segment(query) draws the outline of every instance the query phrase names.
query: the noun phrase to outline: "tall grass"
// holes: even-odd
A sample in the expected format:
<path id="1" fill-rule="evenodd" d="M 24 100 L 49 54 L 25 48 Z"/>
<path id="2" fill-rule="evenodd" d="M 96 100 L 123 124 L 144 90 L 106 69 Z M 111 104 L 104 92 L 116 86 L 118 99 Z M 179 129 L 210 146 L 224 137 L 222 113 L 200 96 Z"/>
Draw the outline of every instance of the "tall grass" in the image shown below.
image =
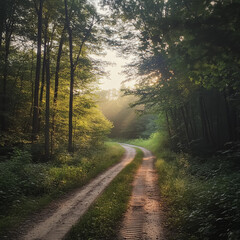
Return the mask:
<path id="1" fill-rule="evenodd" d="M 159 175 L 159 181 L 160 191 L 167 210 L 167 217 L 168 239 L 177 240 L 240 240 L 240 165 L 236 158 L 218 156 L 207 158 L 193 157 L 184 153 L 174 153 L 169 150 L 166 135 L 157 133 L 153 135 L 149 140 L 136 140 L 131 143 L 143 146 L 153 151 L 157 158 L 156 165 Z"/>
<path id="2" fill-rule="evenodd" d="M 123 154 L 124 154 L 124 150 L 119 144 L 107 142 L 103 149 L 96 149 L 94 153 L 89 157 L 84 157 L 77 153 L 71 155 L 66 152 L 62 152 L 54 161 L 47 163 L 33 163 L 30 152 L 22 150 L 16 149 L 13 153 L 9 160 L 0 163 L 0 238 L 10 229 L 14 228 L 17 224 L 23 220 L 26 216 L 44 206 L 54 199 L 76 187 L 80 187 L 87 183 L 88 181 L 114 164 L 120 161 Z"/>

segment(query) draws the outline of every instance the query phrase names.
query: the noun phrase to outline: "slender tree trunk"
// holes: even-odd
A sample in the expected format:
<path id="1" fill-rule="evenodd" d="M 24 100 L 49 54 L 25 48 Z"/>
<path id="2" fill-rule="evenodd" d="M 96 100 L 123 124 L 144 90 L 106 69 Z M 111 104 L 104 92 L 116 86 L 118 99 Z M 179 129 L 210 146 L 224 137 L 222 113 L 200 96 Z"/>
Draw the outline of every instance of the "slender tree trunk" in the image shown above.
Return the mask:
<path id="1" fill-rule="evenodd" d="M 59 83 L 59 78 L 60 64 L 62 53 L 62 49 L 64 41 L 64 39 L 65 27 L 63 30 L 59 44 L 57 59 L 56 65 L 55 76 L 55 86 L 54 91 L 53 108 L 52 123 L 52 127 L 51 144 L 51 152 L 52 154 L 54 150 L 54 146 L 55 128 L 55 119 L 57 108 L 58 93 Z"/>
<path id="2" fill-rule="evenodd" d="M 202 94 L 200 91 L 199 99 L 200 113 L 201 121 L 202 129 L 202 133 L 203 137 L 207 140 L 208 143 L 209 141 L 208 135 L 207 133 L 207 129 L 204 110 L 203 103 Z"/>
<path id="3" fill-rule="evenodd" d="M 170 140 L 172 136 L 171 131 L 169 119 L 167 111 L 165 111 L 166 120 L 167 124 L 167 127 Z"/>
<path id="4" fill-rule="evenodd" d="M 33 115 L 32 136 L 32 142 L 34 142 L 37 138 L 39 122 L 39 84 L 40 80 L 41 62 L 41 53 L 42 33 L 42 14 L 43 4 L 43 0 L 40 0 L 39 4 L 39 8 L 37 13 L 38 17 L 38 28 L 37 47 L 37 55 L 36 72 L 35 83 L 34 92 L 34 96 Z"/>
<path id="5" fill-rule="evenodd" d="M 7 99 L 7 82 L 9 63 L 9 58 L 11 39 L 12 33 L 13 23 L 14 22 L 10 23 L 5 22 L 6 29 L 5 36 L 5 51 L 4 58 L 3 77 L 3 84 L 2 94 L 1 113 L 1 129 L 2 131 L 6 131 L 7 127 L 7 123 L 6 119 L 7 115 L 7 105 L 6 107 Z"/>
<path id="6" fill-rule="evenodd" d="M 167 111 L 165 111 L 166 120 L 167 124 L 168 133 L 170 142 L 170 145 L 172 149 L 174 148 L 172 138 L 171 128 L 169 118 Z"/>
<path id="7" fill-rule="evenodd" d="M 39 105 L 39 112 L 38 129 L 40 130 L 41 125 L 42 111 L 42 104 L 44 92 L 45 82 L 46 68 L 46 64 L 47 46 L 47 39 L 48 21 L 49 20 L 45 19 L 44 40 L 43 53 L 42 69 L 41 84 L 40 90 Z"/>
<path id="8" fill-rule="evenodd" d="M 195 138 L 195 134 L 193 125 L 192 116 L 190 116 L 189 111 L 190 106 L 185 105 L 186 118 L 188 119 L 190 127 L 191 132 L 191 136 L 193 140 Z"/>
<path id="9" fill-rule="evenodd" d="M 188 126 L 188 122 L 185 115 L 184 109 L 185 108 L 181 107 L 181 113 L 183 118 L 185 129 L 187 139 L 188 145 L 190 141 L 189 131 Z"/>
<path id="10" fill-rule="evenodd" d="M 50 155 L 50 141 L 49 137 L 50 127 L 50 53 L 49 42 L 48 40 L 47 47 L 46 65 L 46 106 L 45 123 L 45 155 L 46 159 L 48 159 Z"/>
<path id="11" fill-rule="evenodd" d="M 44 90 L 45 82 L 46 64 L 46 60 L 47 48 L 47 34 L 48 24 L 46 19 L 45 23 L 44 38 L 44 46 L 43 53 L 42 70 L 42 74 L 41 78 L 42 77 L 40 93 L 40 106 L 41 106 L 43 98 L 43 94 Z"/>
<path id="12" fill-rule="evenodd" d="M 67 0 L 64 0 L 65 6 L 65 10 L 66 24 L 68 32 L 69 38 L 69 48 L 70 66 L 70 73 L 71 77 L 70 82 L 70 88 L 69 107 L 69 131 L 68 146 L 68 150 L 69 152 L 73 152 L 73 125 L 72 121 L 73 115 L 73 97 L 74 79 L 74 69 L 73 58 L 73 54 L 72 35 L 72 30 L 70 26 L 70 23 L 68 15 L 68 11 Z"/>
<path id="13" fill-rule="evenodd" d="M 202 99 L 203 103 L 202 101 L 204 112 L 204 113 L 206 121 L 207 133 L 211 143 L 212 143 L 213 146 L 217 145 L 215 143 L 215 142 L 213 133 L 210 122 L 206 107 L 206 105 L 204 99 Z"/>
<path id="14" fill-rule="evenodd" d="M 29 116 L 30 116 L 28 125 L 30 125 L 27 127 L 31 127 L 31 120 L 33 116 L 33 112 L 34 96 L 34 83 L 33 79 L 34 63 L 34 48 L 32 45 L 32 49 L 31 64 L 30 76 L 31 82 L 31 103 L 30 112 Z"/>
<path id="15" fill-rule="evenodd" d="M 54 98 L 54 103 L 56 106 L 57 102 L 58 96 L 59 78 L 60 64 L 62 54 L 62 50 L 64 39 L 64 31 L 65 31 L 64 29 L 60 40 L 58 51 L 56 66 L 55 77 L 55 81 Z"/>
<path id="16" fill-rule="evenodd" d="M 230 105 L 225 92 L 225 98 L 227 114 L 227 118 L 230 135 L 230 141 L 237 141 L 238 139 L 238 131 L 239 131 L 237 127 L 238 125 L 238 116 L 237 109 Z M 230 98 L 234 96 L 235 94 L 235 90 L 232 89 L 234 88 L 229 87 L 228 90 L 228 95 Z"/>
<path id="17" fill-rule="evenodd" d="M 210 125 L 208 117 L 204 100 L 201 91 L 199 97 L 200 110 L 200 114 L 202 125 L 202 129 L 203 135 L 209 144 L 215 145 L 214 142 L 214 140 L 211 132 Z"/>

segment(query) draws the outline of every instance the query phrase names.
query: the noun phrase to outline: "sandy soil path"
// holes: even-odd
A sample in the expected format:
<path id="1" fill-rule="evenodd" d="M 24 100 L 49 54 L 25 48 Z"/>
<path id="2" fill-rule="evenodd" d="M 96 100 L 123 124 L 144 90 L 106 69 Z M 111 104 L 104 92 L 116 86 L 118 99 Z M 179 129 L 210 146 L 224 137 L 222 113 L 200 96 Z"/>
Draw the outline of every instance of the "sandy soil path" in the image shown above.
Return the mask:
<path id="1" fill-rule="evenodd" d="M 131 162 L 134 158 L 136 153 L 135 149 L 130 146 L 123 144 L 121 145 L 127 150 L 121 162 L 100 175 L 78 191 L 73 195 L 59 202 L 58 206 L 55 206 L 52 210 L 51 208 L 45 209 L 45 213 L 39 214 L 36 223 L 31 223 L 31 228 L 26 233 L 19 237 L 19 239 L 26 240 L 32 240 L 36 239 L 40 240 L 58 240 L 62 239 L 70 229 L 85 212 L 97 197 L 107 186 L 125 166 Z"/>
<path id="2" fill-rule="evenodd" d="M 138 239 L 145 240 L 165 240 L 162 227 L 163 213 L 160 207 L 160 199 L 158 187 L 158 179 L 157 174 L 154 168 L 154 157 L 151 152 L 144 148 L 138 147 L 143 151 L 144 155 L 143 162 L 137 173 L 133 184 L 133 188 L 132 195 L 130 201 L 128 210 L 125 215 L 119 234 L 119 239 L 123 239 L 134 240 Z"/>

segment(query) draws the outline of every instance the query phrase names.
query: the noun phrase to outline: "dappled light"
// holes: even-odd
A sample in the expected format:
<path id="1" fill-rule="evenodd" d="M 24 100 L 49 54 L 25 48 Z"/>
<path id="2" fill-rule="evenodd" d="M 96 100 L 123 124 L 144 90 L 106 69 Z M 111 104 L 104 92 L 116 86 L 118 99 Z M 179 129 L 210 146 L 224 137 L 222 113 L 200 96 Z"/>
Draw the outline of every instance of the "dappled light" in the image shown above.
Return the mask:
<path id="1" fill-rule="evenodd" d="M 126 239 L 171 240 L 240 240 L 240 43 L 240 0 L 52 0 L 0 0 L 0 239 L 51 240 L 69 239 L 120 240 Z"/>

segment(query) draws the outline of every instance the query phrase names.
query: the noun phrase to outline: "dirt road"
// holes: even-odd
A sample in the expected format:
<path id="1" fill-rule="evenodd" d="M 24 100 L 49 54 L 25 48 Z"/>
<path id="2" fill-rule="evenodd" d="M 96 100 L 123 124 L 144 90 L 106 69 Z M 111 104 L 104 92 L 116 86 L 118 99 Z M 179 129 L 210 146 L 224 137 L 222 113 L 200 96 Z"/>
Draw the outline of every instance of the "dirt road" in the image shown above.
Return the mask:
<path id="1" fill-rule="evenodd" d="M 136 239 L 147 240 L 165 240 L 162 227 L 162 220 L 163 214 L 160 208 L 160 200 L 157 181 L 158 181 L 157 174 L 154 168 L 154 158 L 150 151 L 146 150 L 145 148 L 139 147 L 143 152 L 144 156 L 143 162 L 136 175 L 133 185 L 133 190 L 127 213 L 125 215 L 119 234 L 119 239 L 138 240 Z M 127 145 L 131 147 L 133 145 Z"/>
<path id="2" fill-rule="evenodd" d="M 86 211 L 92 203 L 97 197 L 107 186 L 124 167 L 134 159 L 136 153 L 135 149 L 130 146 L 123 144 L 121 145 L 127 150 L 121 162 L 100 175 L 84 187 L 77 191 L 73 196 L 69 196 L 68 198 L 61 201 L 53 208 L 45 209 L 44 213 L 38 215 L 38 218 L 35 223 L 31 223 L 31 229 L 26 232 L 26 233 L 19 237 L 19 239 L 24 240 L 31 240 L 35 239 L 42 240 L 58 240 L 62 239 L 71 228 L 77 221 Z"/>

